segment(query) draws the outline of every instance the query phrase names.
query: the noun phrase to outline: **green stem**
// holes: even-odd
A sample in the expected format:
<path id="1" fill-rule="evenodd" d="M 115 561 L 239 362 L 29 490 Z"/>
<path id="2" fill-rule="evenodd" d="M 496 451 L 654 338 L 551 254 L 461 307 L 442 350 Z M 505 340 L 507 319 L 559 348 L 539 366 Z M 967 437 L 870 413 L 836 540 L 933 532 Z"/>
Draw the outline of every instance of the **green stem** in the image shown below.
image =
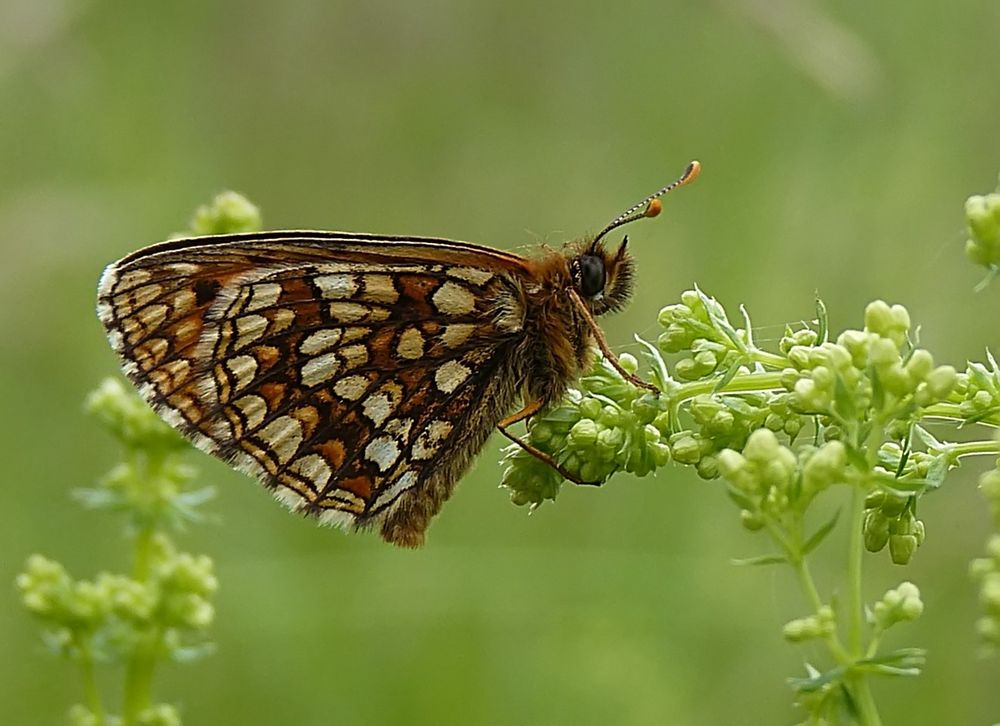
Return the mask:
<path id="1" fill-rule="evenodd" d="M 805 556 L 790 562 L 795 571 L 802 589 L 814 612 L 818 614 L 823 604 L 813 579 Z M 836 633 L 834 631 L 824 639 L 832 656 L 841 665 L 849 665 L 853 660 L 848 652 L 844 647 Z"/>
<path id="2" fill-rule="evenodd" d="M 942 402 L 927 407 L 923 412 L 923 417 L 942 418 L 952 420 L 956 422 L 964 422 L 967 417 L 961 412 L 959 404 L 950 402 Z M 1000 414 L 992 414 L 976 421 L 977 423 L 996 428 L 1000 426 Z"/>
<path id="3" fill-rule="evenodd" d="M 73 637 L 79 657 L 79 663 L 82 685 L 87 706 L 95 718 L 95 726 L 103 726 L 106 722 L 106 715 L 96 680 L 93 655 L 89 641 L 86 636 L 75 631 Z"/>
<path id="4" fill-rule="evenodd" d="M 699 380 L 680 385 L 668 394 L 675 405 L 702 394 L 721 393 L 745 393 L 766 391 L 782 388 L 781 373 L 777 372 L 767 372 L 763 373 L 751 373 L 736 376 L 718 391 L 718 379 Z"/>
<path id="5" fill-rule="evenodd" d="M 864 609 L 862 581 L 863 547 L 863 532 L 866 492 L 862 486 L 857 485 L 852 488 L 851 515 L 851 528 L 848 545 L 848 595 L 847 599 L 848 617 L 847 630 L 849 651 L 853 661 L 859 660 L 866 655 L 863 639 Z M 860 722 L 864 726 L 880 726 L 881 721 L 866 674 L 849 670 L 844 680 L 854 699 Z M 884 437 L 884 427 L 879 419 L 875 418 L 871 423 L 864 445 L 868 470 L 866 474 L 871 472 L 877 462 L 878 452 Z"/>
<path id="6" fill-rule="evenodd" d="M 126 666 L 122 726 L 135 726 L 142 711 L 152 706 L 152 685 L 161 631 L 159 627 L 153 627 L 137 645 Z"/>
<path id="7" fill-rule="evenodd" d="M 972 455 L 995 455 L 1000 454 L 1000 440 L 983 440 L 951 444 L 947 449 L 948 453 L 957 457 Z"/>
<path id="8" fill-rule="evenodd" d="M 847 570 L 848 574 L 848 604 L 848 615 L 847 632 L 848 646 L 855 657 L 861 657 L 863 633 L 863 593 L 862 589 L 863 525 L 865 509 L 865 491 L 859 486 L 854 486 L 852 490 L 851 519 L 851 529 L 849 537 Z"/>
<path id="9" fill-rule="evenodd" d="M 788 359 L 784 356 L 754 348 L 750 353 L 751 359 L 769 367 L 781 370 L 790 366 Z"/>

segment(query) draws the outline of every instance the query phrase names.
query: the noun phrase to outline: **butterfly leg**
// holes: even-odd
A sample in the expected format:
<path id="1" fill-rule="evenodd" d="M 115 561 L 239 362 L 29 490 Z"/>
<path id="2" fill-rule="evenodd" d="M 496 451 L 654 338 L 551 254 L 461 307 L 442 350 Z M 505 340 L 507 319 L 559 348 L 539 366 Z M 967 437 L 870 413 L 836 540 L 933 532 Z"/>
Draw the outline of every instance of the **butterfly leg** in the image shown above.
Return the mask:
<path id="1" fill-rule="evenodd" d="M 544 405 L 541 400 L 535 400 L 527 404 L 519 411 L 503 419 L 497 424 L 497 428 L 501 433 L 528 453 L 555 469 L 561 476 L 577 485 L 599 486 L 604 483 L 600 481 L 594 482 L 584 481 L 561 466 L 549 455 L 517 437 L 508 431 L 509 427 L 534 415 L 540 411 Z"/>
<path id="2" fill-rule="evenodd" d="M 610 350 L 603 332 L 584 302 L 575 289 L 567 287 L 567 292 L 588 325 L 597 342 L 599 348 L 606 359 L 622 376 L 637 386 L 658 394 L 660 390 L 654 385 L 643 380 L 625 370 L 621 365 L 616 355 Z"/>

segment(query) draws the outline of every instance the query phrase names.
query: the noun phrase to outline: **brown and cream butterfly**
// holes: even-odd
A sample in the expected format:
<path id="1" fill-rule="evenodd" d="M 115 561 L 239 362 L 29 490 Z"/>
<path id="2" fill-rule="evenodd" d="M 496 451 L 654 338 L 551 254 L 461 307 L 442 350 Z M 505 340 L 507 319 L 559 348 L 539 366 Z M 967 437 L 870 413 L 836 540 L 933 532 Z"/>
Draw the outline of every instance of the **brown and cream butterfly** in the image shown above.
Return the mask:
<path id="1" fill-rule="evenodd" d="M 625 238 L 612 250 L 603 241 L 611 230 L 661 210 L 660 196 L 696 178 L 701 166 L 693 161 L 679 179 L 622 213 L 596 235 L 529 258 L 468 243 L 443 239 L 334 232 L 277 231 L 173 240 L 142 249 L 106 267 L 99 284 L 98 314 L 126 373 L 161 416 L 203 450 L 260 479 L 280 501 L 325 523 L 361 528 L 379 526 L 382 538 L 400 546 L 419 547 L 429 524 L 495 428 L 557 469 L 558 464 L 512 434 L 509 428 L 557 402 L 594 355 L 595 345 L 622 373 L 594 318 L 624 307 L 631 294 L 634 273 Z"/>

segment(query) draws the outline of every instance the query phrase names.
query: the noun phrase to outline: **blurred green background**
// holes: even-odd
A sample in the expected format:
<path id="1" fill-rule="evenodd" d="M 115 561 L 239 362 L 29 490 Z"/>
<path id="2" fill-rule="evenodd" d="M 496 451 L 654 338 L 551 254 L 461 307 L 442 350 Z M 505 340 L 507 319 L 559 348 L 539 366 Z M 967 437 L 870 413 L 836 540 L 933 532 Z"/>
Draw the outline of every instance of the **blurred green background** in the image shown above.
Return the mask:
<path id="1" fill-rule="evenodd" d="M 667 199 L 665 215 L 629 230 L 639 265 L 638 293 L 629 311 L 605 322 L 611 343 L 629 350 L 633 331 L 655 335 L 655 313 L 695 281 L 732 308 L 746 302 L 764 340 L 778 338 L 783 322 L 810 317 L 816 290 L 826 299 L 834 328 L 859 325 L 864 304 L 877 297 L 906 304 L 938 360 L 959 364 L 1000 343 L 997 285 L 977 296 L 971 290 L 982 274 L 962 256 L 964 197 L 993 189 L 999 167 L 1000 5 L 982 0 L 898 3 L 777 1 L 568 3 L 432 0 L 421 2 L 4 0 L 0 8 L 0 432 L 4 480 L 0 492 L 0 583 L 9 583 L 33 550 L 61 559 L 78 576 L 126 566 L 118 524 L 111 516 L 83 514 L 68 493 L 100 476 L 117 457 L 112 441 L 80 414 L 84 394 L 118 367 L 93 312 L 96 281 L 104 264 L 184 226 L 193 208 L 226 187 L 244 192 L 262 207 L 267 228 L 306 227 L 448 236 L 512 249 L 592 231 L 698 157 L 705 169 L 697 184 Z M 222 524 L 193 531 L 181 545 L 214 555 L 220 580 L 215 656 L 194 666 L 165 668 L 156 696 L 182 704 L 186 724 L 782 724 L 797 720 L 784 677 L 800 674 L 808 650 L 783 644 L 779 626 L 804 610 L 790 572 L 733 568 L 728 558 L 763 552 L 765 541 L 743 531 L 720 486 L 673 468 L 641 481 L 622 476 L 601 490 L 565 488 L 559 500 L 529 517 L 499 490 L 498 443 L 495 439 L 436 522 L 423 551 L 396 551 L 371 536 L 347 536 L 290 516 L 252 482 L 195 453 L 205 481 L 219 484 Z M 976 587 L 966 579 L 966 562 L 980 551 L 988 529 L 971 466 L 922 508 L 929 538 L 909 568 L 893 568 L 884 553 L 867 561 L 870 600 L 905 578 L 920 584 L 928 610 L 889 642 L 930 648 L 925 677 L 875 684 L 885 723 L 989 724 L 1000 719 L 1000 665 L 975 658 Z M 75 670 L 45 654 L 11 587 L 0 601 L 0 722 L 55 725 L 79 695 Z M 837 586 L 840 561 L 820 557 L 817 576 L 826 592 Z"/>

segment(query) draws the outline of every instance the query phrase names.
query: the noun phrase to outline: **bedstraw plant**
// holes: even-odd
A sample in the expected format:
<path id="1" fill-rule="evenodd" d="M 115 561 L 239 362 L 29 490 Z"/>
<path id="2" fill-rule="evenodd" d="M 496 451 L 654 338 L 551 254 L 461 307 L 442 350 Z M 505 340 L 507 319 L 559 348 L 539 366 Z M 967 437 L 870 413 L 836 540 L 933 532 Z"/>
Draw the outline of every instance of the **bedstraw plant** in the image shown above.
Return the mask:
<path id="1" fill-rule="evenodd" d="M 923 605 L 917 585 L 905 580 L 873 601 L 865 598 L 861 573 L 866 553 L 884 553 L 899 566 L 911 562 L 928 532 L 919 512 L 921 499 L 944 485 L 950 473 L 972 456 L 985 457 L 992 468 L 981 476 L 980 488 L 989 501 L 998 532 L 1000 524 L 1000 366 L 988 350 L 984 362 L 968 362 L 961 372 L 921 348 L 906 307 L 877 300 L 865 308 L 861 327 L 832 334 L 820 299 L 813 320 L 788 326 L 774 350 L 757 344 L 748 311 L 741 306 L 736 321 L 716 299 L 695 287 L 659 312 L 660 335 L 654 343 L 639 338 L 649 377 L 660 392 L 654 395 L 632 384 L 601 358 L 559 405 L 529 422 L 529 441 L 583 481 L 602 482 L 620 470 L 642 477 L 669 463 L 694 469 L 701 479 L 719 481 L 735 505 L 740 525 L 769 539 L 772 553 L 737 561 L 745 565 L 784 565 L 792 569 L 804 595 L 805 612 L 784 625 L 783 636 L 791 643 L 820 642 L 829 655 L 824 666 L 809 664 L 803 676 L 789 679 L 809 724 L 854 722 L 870 726 L 881 723 L 869 683 L 873 676 L 915 676 L 926 659 L 923 648 L 882 649 L 885 631 L 921 616 Z M 559 473 L 519 447 L 508 447 L 503 481 L 514 503 L 535 508 L 557 496 L 564 481 Z M 1000 194 L 971 197 L 966 205 L 969 257 L 995 274 L 1000 260 Z M 972 561 L 972 576 L 979 581 L 984 614 L 976 626 L 986 649 L 1000 647 L 1000 532 L 989 539 L 985 556 Z M 810 569 L 810 557 L 842 519 L 849 532 L 844 560 L 846 586 L 837 596 L 821 594 Z M 810 528 L 817 501 L 823 496 L 840 496 L 843 512 Z M 639 360 L 626 353 L 619 360 L 631 374 L 639 370 Z M 952 436 L 965 427 L 961 440 Z"/>
<path id="2" fill-rule="evenodd" d="M 120 443 L 124 457 L 95 487 L 74 492 L 84 507 L 115 512 L 123 516 L 131 566 L 129 574 L 100 573 L 92 580 L 74 579 L 62 564 L 36 553 L 28 558 L 26 568 L 15 581 L 25 607 L 42 623 L 44 643 L 55 653 L 77 664 L 84 700 L 70 708 L 69 719 L 74 726 L 180 726 L 178 707 L 153 699 L 153 682 L 156 669 L 163 660 L 185 662 L 201 658 L 213 649 L 205 635 L 215 616 L 212 598 L 218 586 L 210 557 L 180 552 L 173 538 L 188 525 L 205 521 L 202 506 L 213 497 L 213 488 L 197 486 L 195 472 L 183 459 L 189 445 L 148 407 L 132 389 L 117 379 L 107 379 L 87 397 L 86 411 Z M 249 231 L 260 228 L 259 211 L 241 196 L 228 191 L 195 212 L 188 235 Z M 112 711 L 99 685 L 98 670 L 100 666 L 117 667 L 123 676 L 118 710 Z"/>

